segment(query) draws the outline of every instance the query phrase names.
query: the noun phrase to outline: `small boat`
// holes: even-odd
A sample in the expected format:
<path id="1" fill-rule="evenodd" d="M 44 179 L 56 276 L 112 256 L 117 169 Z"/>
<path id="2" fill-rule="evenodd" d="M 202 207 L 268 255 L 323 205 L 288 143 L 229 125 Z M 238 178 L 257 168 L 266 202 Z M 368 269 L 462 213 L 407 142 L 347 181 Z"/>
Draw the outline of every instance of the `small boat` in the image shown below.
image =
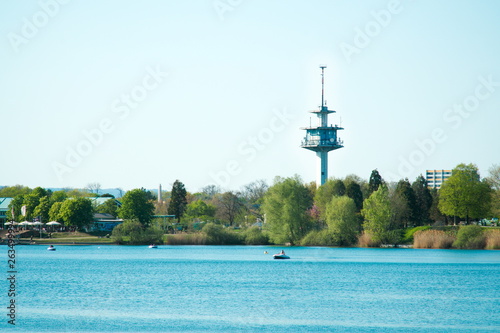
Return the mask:
<path id="1" fill-rule="evenodd" d="M 273 257 L 275 259 L 289 259 L 291 258 L 283 253 L 278 253 L 280 254 L 274 254 Z"/>
<path id="2" fill-rule="evenodd" d="M 157 245 L 153 244 L 149 245 L 149 248 L 157 248 Z"/>
<path id="3" fill-rule="evenodd" d="M 57 249 L 52 245 L 51 245 L 46 249 L 49 251 L 54 251 Z"/>

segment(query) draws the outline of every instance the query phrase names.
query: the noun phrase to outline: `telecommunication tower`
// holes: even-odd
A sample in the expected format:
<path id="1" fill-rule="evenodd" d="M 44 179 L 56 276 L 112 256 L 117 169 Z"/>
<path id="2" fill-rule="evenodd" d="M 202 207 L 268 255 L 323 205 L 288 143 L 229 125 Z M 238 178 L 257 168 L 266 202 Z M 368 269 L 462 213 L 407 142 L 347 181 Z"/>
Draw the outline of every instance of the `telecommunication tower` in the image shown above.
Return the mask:
<path id="1" fill-rule="evenodd" d="M 320 65 L 321 71 L 321 83 L 322 87 L 321 100 L 321 105 L 319 110 L 314 110 L 309 112 L 316 114 L 318 118 L 318 125 L 314 127 L 312 126 L 300 128 L 306 130 L 306 135 L 300 147 L 316 152 L 317 159 L 317 172 L 316 185 L 318 187 L 324 184 L 328 178 L 328 152 L 344 147 L 343 145 L 343 141 L 338 138 L 337 134 L 337 130 L 341 130 L 345 129 L 336 125 L 328 125 L 328 115 L 337 111 L 328 110 L 324 96 L 324 70 L 327 65 Z"/>

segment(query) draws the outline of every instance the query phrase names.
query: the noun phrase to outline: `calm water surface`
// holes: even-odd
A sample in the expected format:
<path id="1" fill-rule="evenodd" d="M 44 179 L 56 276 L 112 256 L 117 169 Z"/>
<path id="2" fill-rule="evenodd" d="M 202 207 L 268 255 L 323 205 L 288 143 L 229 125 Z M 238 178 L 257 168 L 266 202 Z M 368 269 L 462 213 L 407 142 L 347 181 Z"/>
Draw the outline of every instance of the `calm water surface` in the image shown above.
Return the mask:
<path id="1" fill-rule="evenodd" d="M 1 300 L 4 311 L 0 325 L 0 332 L 335 332 L 500 332 L 500 251 L 381 249 L 295 248 L 285 248 L 290 260 L 273 260 L 271 255 L 282 248 L 249 246 L 161 246 L 157 249 L 150 249 L 146 246 L 58 246 L 55 252 L 46 251 L 46 246 L 17 246 L 16 327 L 7 323 L 8 281 L 4 280 Z M 7 276 L 7 246 L 0 246 L 4 257 L 3 272 Z"/>

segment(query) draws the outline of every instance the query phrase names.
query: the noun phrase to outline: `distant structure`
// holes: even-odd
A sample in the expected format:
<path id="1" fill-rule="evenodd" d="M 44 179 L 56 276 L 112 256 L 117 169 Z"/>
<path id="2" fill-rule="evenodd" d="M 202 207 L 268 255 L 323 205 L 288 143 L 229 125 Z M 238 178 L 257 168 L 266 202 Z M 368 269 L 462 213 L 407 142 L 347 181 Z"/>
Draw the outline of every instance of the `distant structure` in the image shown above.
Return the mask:
<path id="1" fill-rule="evenodd" d="M 427 187 L 433 189 L 440 189 L 443 182 L 445 181 L 451 176 L 452 172 L 451 170 L 426 170 L 426 177 Z"/>
<path id="2" fill-rule="evenodd" d="M 162 202 L 161 195 L 162 191 L 162 187 L 160 183 L 159 185 L 158 192 L 158 203 L 161 204 Z"/>
<path id="3" fill-rule="evenodd" d="M 343 130 L 343 128 L 339 126 L 328 125 L 328 115 L 336 112 L 327 108 L 324 98 L 324 70 L 327 65 L 320 65 L 321 71 L 321 80 L 322 88 L 321 105 L 319 110 L 309 111 L 312 113 L 316 114 L 318 118 L 318 125 L 314 127 L 310 125 L 310 127 L 300 128 L 306 130 L 306 135 L 300 147 L 316 152 L 317 160 L 317 174 L 316 185 L 318 187 L 324 184 L 328 178 L 328 152 L 338 149 L 343 147 L 343 142 L 338 138 L 337 133 L 338 130 Z"/>

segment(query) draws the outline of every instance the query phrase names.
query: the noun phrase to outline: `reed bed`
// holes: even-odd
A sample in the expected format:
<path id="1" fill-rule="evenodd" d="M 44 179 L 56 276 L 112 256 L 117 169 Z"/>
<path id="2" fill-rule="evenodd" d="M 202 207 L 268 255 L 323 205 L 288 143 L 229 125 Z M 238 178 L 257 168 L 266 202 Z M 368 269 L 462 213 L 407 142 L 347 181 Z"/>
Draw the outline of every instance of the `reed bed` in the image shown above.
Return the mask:
<path id="1" fill-rule="evenodd" d="M 500 229 L 491 229 L 493 230 L 489 230 L 486 234 L 486 244 L 485 248 L 488 249 L 500 249 Z"/>
<path id="2" fill-rule="evenodd" d="M 373 236 L 369 233 L 363 232 L 362 233 L 358 238 L 358 246 L 361 247 L 378 247 L 382 244 L 380 243 L 382 242 L 373 240 Z"/>
<path id="3" fill-rule="evenodd" d="M 416 248 L 444 249 L 448 249 L 451 248 L 455 240 L 455 237 L 443 231 L 439 230 L 422 230 L 416 232 L 413 236 L 414 240 L 413 247 Z"/>
<path id="4" fill-rule="evenodd" d="M 187 234 L 182 233 L 184 234 L 172 234 L 166 235 L 165 240 L 165 244 L 170 245 L 205 245 L 206 243 L 206 239 L 207 237 L 205 233 L 197 233 Z"/>

